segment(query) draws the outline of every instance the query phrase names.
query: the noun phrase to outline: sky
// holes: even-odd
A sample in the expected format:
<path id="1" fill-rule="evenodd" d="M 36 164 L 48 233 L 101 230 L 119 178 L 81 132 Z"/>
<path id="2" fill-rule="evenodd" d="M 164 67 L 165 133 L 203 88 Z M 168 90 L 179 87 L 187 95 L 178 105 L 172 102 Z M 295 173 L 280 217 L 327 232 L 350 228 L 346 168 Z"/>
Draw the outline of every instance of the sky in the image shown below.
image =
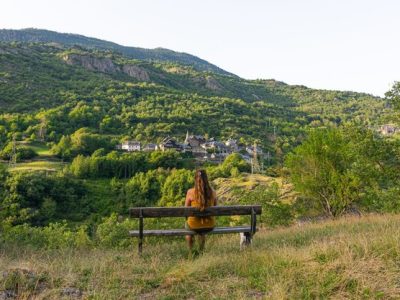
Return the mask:
<path id="1" fill-rule="evenodd" d="M 349 90 L 383 96 L 393 83 L 400 80 L 400 1 L 396 0 L 258 0 L 116 0 L 71 0 L 67 1 L 51 0 L 0 0 L 0 28 L 18 29 L 31 27 L 85 35 L 115 42 L 127 46 L 150 48 L 161 47 L 198 56 L 226 70 L 248 79 L 274 79 L 291 84 L 299 84 L 314 88 L 326 89 Z"/>

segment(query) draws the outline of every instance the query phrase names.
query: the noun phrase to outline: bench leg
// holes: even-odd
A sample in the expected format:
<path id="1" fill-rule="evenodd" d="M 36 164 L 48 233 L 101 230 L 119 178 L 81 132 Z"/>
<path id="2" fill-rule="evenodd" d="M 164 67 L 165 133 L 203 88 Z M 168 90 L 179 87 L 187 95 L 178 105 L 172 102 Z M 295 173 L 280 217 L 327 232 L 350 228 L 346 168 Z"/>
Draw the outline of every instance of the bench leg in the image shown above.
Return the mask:
<path id="1" fill-rule="evenodd" d="M 244 233 L 240 233 L 240 250 L 242 250 L 246 248 L 251 245 L 252 237 L 252 236 L 251 232 L 246 232 Z"/>
<path id="2" fill-rule="evenodd" d="M 142 210 L 140 210 L 139 228 L 139 235 L 138 248 L 138 252 L 140 256 L 142 254 L 143 238 L 143 217 Z"/>

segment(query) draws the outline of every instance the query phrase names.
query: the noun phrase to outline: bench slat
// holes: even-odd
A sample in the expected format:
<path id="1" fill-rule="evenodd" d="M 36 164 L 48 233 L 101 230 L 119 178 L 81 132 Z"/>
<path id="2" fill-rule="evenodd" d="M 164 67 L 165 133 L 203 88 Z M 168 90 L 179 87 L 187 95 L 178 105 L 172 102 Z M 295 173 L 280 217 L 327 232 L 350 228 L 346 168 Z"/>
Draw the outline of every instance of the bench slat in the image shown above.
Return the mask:
<path id="1" fill-rule="evenodd" d="M 262 211 L 261 205 L 237 205 L 233 206 L 215 206 L 206 208 L 202 213 L 199 209 L 194 207 L 151 207 L 131 208 L 129 209 L 130 217 L 135 218 L 140 218 L 140 211 L 142 211 L 143 218 L 170 217 L 186 217 L 195 216 L 199 217 L 214 216 L 220 216 L 243 215 L 250 215 L 253 208 L 257 215 L 260 215 Z"/>
<path id="2" fill-rule="evenodd" d="M 169 230 L 144 230 L 143 233 L 144 236 L 178 236 L 193 235 L 197 234 L 196 232 L 191 230 L 185 229 L 173 229 Z M 217 227 L 215 228 L 211 231 L 206 234 L 219 234 L 236 233 L 240 233 L 251 232 L 251 227 L 249 226 L 238 226 L 234 227 Z M 138 237 L 139 235 L 139 231 L 137 230 L 131 230 L 130 232 L 129 230 L 129 235 L 133 237 Z"/>

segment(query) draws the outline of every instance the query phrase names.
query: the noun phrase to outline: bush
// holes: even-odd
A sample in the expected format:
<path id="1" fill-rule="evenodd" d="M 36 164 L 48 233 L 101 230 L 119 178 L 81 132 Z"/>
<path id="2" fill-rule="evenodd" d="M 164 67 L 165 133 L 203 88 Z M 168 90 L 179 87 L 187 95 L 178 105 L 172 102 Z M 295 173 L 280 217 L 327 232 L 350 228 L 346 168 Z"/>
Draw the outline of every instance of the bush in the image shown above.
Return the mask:
<path id="1" fill-rule="evenodd" d="M 96 243 L 100 246 L 108 248 L 124 248 L 129 247 L 132 243 L 132 239 L 128 236 L 128 231 L 136 227 L 134 221 L 127 219 L 122 222 L 118 222 L 118 217 L 115 213 L 108 217 L 103 219 L 102 223 L 98 225 L 96 232 Z"/>
<path id="2" fill-rule="evenodd" d="M 23 173 L 17 172 L 6 176 L 4 187 L 4 197 L 0 198 L 0 205 L 2 208 L 0 211 L 0 218 L 11 220 L 14 225 L 26 222 L 36 225 L 44 225 L 59 220 L 66 219 L 78 221 L 83 219 L 90 212 L 90 206 L 82 200 L 86 193 L 86 189 L 81 182 L 62 175 L 52 176 L 48 176 L 43 172 L 35 172 Z"/>
<path id="3" fill-rule="evenodd" d="M 22 160 L 31 159 L 37 156 L 38 154 L 32 149 L 28 147 L 17 145 L 16 148 L 16 158 L 17 162 Z M 11 158 L 13 151 L 13 142 L 9 142 L 0 153 L 0 158 L 4 160 L 8 160 Z"/>
<path id="4" fill-rule="evenodd" d="M 91 245 L 91 242 L 84 226 L 79 227 L 76 231 L 73 231 L 68 227 L 65 221 L 61 223 L 52 223 L 44 227 L 33 227 L 27 224 L 25 224 L 14 226 L 7 226 L 3 227 L 2 238 L 5 243 L 12 245 L 33 247 L 39 249 L 58 249 L 82 247 L 87 247 Z"/>
<path id="5" fill-rule="evenodd" d="M 385 201 L 394 201 L 385 196 L 393 187 L 399 185 L 399 176 L 397 171 L 399 166 L 398 146 L 386 140 L 375 137 L 373 132 L 360 128 L 351 126 L 342 128 L 320 129 L 311 131 L 307 139 L 287 157 L 286 163 L 290 171 L 291 179 L 297 191 L 314 203 L 318 204 L 326 214 L 334 217 L 339 216 L 354 205 L 362 205 L 378 207 L 383 207 Z"/>
<path id="6" fill-rule="evenodd" d="M 291 205 L 282 202 L 280 198 L 280 191 L 279 187 L 277 183 L 273 183 L 271 186 L 267 186 L 261 185 L 257 186 L 254 190 L 250 191 L 241 191 L 241 203 L 254 204 L 258 204 L 262 205 L 263 210 L 262 214 L 262 218 L 265 223 L 271 226 L 289 225 L 293 220 L 293 214 Z"/>
<path id="7" fill-rule="evenodd" d="M 166 179 L 161 191 L 162 197 L 158 205 L 165 206 L 183 206 L 185 201 L 185 197 L 188 190 L 189 189 L 194 186 L 194 175 L 192 171 L 183 169 L 174 169 Z"/>

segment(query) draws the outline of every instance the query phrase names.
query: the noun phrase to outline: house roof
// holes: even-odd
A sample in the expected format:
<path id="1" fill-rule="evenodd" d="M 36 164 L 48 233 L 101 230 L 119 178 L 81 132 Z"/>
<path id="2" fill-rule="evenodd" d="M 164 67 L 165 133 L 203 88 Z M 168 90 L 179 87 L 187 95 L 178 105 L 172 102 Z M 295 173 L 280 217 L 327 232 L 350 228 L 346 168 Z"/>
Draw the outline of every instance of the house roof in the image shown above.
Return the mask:
<path id="1" fill-rule="evenodd" d="M 139 145 L 140 147 L 140 142 L 138 141 L 126 141 L 121 144 L 123 145 L 133 146 L 137 146 Z"/>

